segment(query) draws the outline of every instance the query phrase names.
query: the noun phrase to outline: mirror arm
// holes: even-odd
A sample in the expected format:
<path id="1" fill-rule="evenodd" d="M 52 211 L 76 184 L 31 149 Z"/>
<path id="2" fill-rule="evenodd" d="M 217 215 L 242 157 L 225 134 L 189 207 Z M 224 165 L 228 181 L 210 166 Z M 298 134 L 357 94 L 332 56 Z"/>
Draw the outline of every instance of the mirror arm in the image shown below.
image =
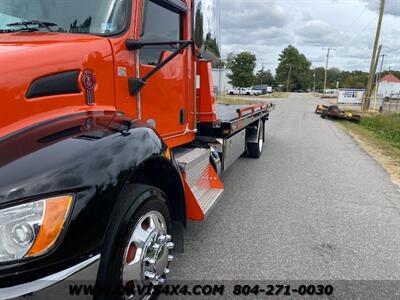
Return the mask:
<path id="1" fill-rule="evenodd" d="M 180 45 L 184 43 L 189 43 L 187 42 L 193 43 L 193 41 L 189 40 L 168 41 L 162 42 L 142 42 L 137 40 L 129 39 L 125 42 L 127 49 L 132 51 L 142 49 L 143 47 L 150 46 L 169 46 L 167 45 L 173 46 L 178 44 Z"/>
<path id="2" fill-rule="evenodd" d="M 161 69 L 171 61 L 185 49 L 189 46 L 195 43 L 191 40 L 187 40 L 168 42 L 152 42 L 146 43 L 133 40 L 127 40 L 126 45 L 128 50 L 138 50 L 144 47 L 148 46 L 175 45 L 179 44 L 180 46 L 164 60 L 158 64 L 148 73 L 144 76 L 140 78 L 135 78 L 131 77 L 128 81 L 129 87 L 129 91 L 131 96 L 136 96 L 143 88 L 146 85 L 147 81 Z"/>

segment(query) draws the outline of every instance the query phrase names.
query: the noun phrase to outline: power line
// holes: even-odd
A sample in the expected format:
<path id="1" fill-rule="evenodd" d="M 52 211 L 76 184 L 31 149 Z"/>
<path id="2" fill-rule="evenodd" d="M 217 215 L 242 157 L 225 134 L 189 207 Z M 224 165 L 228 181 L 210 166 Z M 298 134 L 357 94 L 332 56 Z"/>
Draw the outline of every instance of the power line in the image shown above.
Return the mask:
<path id="1" fill-rule="evenodd" d="M 365 61 L 371 59 L 368 57 L 363 59 L 362 60 L 359 64 L 352 68 L 356 69 L 362 65 Z"/>
<path id="2" fill-rule="evenodd" d="M 345 44 L 341 46 L 340 47 L 340 48 L 344 48 L 346 47 L 357 38 L 370 26 L 373 22 L 377 20 L 377 17 L 374 16 L 367 24 L 365 27 L 364 27 L 357 33 Z"/>

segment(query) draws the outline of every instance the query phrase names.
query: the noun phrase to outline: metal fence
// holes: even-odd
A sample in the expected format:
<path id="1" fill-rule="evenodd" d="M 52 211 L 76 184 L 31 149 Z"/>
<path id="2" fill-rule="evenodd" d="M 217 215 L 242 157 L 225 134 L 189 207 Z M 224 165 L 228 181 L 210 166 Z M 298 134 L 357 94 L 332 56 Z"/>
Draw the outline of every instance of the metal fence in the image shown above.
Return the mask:
<path id="1" fill-rule="evenodd" d="M 381 113 L 400 113 L 400 98 L 389 97 L 385 97 L 381 103 L 382 104 L 379 109 Z"/>

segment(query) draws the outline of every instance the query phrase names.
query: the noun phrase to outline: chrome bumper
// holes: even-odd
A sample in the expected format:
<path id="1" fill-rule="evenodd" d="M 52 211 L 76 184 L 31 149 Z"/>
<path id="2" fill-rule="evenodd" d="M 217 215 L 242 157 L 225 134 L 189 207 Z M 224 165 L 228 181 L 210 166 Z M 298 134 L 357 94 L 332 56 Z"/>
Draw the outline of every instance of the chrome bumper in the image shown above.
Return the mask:
<path id="1" fill-rule="evenodd" d="M 56 285 L 62 281 L 75 275 L 80 275 L 75 278 L 71 280 L 94 280 L 95 282 L 100 259 L 100 254 L 89 258 L 89 259 L 71 267 L 67 269 L 43 278 L 30 282 L 6 288 L 0 288 L 0 300 L 10 299 L 15 298 L 26 295 L 33 294 Z M 81 272 L 86 272 L 84 277 L 83 274 L 78 274 Z"/>

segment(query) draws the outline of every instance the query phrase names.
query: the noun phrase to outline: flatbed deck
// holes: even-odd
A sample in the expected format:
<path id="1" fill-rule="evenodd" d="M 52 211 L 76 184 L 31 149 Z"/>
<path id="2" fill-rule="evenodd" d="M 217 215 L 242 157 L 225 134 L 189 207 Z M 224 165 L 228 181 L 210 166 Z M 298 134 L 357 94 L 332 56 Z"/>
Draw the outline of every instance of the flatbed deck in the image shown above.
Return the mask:
<path id="1" fill-rule="evenodd" d="M 268 118 L 269 114 L 275 107 L 272 103 L 266 102 L 252 105 L 236 105 L 216 104 L 217 122 L 202 122 L 198 124 L 199 136 L 210 136 L 220 138 L 224 138 L 230 136 L 243 129 L 254 122 L 262 118 Z"/>

